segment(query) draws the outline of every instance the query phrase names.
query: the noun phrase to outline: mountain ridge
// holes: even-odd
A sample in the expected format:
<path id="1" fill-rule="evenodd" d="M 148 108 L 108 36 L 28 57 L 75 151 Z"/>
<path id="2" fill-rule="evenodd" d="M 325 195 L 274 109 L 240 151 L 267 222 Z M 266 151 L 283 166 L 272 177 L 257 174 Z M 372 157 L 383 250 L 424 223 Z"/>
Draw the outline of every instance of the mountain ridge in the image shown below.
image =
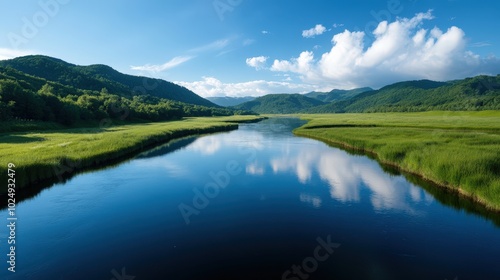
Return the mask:
<path id="1" fill-rule="evenodd" d="M 433 81 L 428 79 L 399 82 L 385 86 L 377 90 L 366 87 L 352 90 L 333 90 L 329 92 L 312 92 L 302 95 L 306 97 L 315 99 L 324 103 L 313 106 L 307 105 L 301 108 L 293 104 L 287 104 L 286 96 L 291 94 L 273 95 L 272 104 L 267 104 L 269 100 L 261 97 L 257 99 L 259 104 L 247 102 L 234 107 L 241 109 L 257 108 L 257 112 L 261 114 L 269 114 L 278 111 L 289 113 L 339 113 L 404 112 L 438 110 L 468 111 L 473 110 L 500 110 L 500 75 L 494 76 L 481 75 L 479 76 L 445 82 Z M 280 110 L 275 109 L 276 105 Z"/>
<path id="2" fill-rule="evenodd" d="M 304 95 L 306 96 L 317 99 L 324 102 L 329 102 L 348 99 L 364 92 L 368 91 L 372 91 L 373 89 L 369 87 L 365 87 L 361 88 L 357 88 L 349 90 L 334 89 L 329 92 L 311 92 Z"/>
<path id="3" fill-rule="evenodd" d="M 287 114 L 294 113 L 305 108 L 309 108 L 320 105 L 325 104 L 324 102 L 299 94 L 269 94 L 244 103 L 233 107 L 231 107 L 236 109 L 252 111 L 261 114 Z"/>
<path id="4" fill-rule="evenodd" d="M 123 74 L 106 65 L 78 66 L 63 61 L 59 59 L 41 56 L 29 56 L 11 60 L 0 61 L 0 121 L 16 121 L 27 122 L 32 121 L 51 122 L 67 125 L 73 125 L 79 122 L 107 122 L 112 119 L 119 121 L 161 121 L 178 119 L 184 117 L 207 116 L 223 116 L 251 113 L 218 106 L 198 96 L 189 90 L 166 81 Z M 29 73 L 21 71 L 26 69 Z M 137 87 L 131 86 L 138 83 Z M 192 103 L 181 101 L 186 100 Z"/>
<path id="5" fill-rule="evenodd" d="M 242 97 L 241 97 L 240 97 L 218 96 L 220 97 L 211 97 L 205 98 L 208 100 L 217 105 L 225 107 L 237 106 L 245 102 L 251 101 L 255 99 L 255 97 L 248 96 Z"/>
<path id="6" fill-rule="evenodd" d="M 169 99 L 186 103 L 211 107 L 217 107 L 217 105 L 201 97 L 184 87 L 164 80 L 125 74 L 118 71 L 109 66 L 101 64 L 96 64 L 85 66 L 81 66 L 64 61 L 60 59 L 41 55 L 30 55 L 7 60 L 0 61 L 0 66 L 13 68 L 22 72 L 48 80 L 77 88 L 91 90 L 100 90 L 105 87 L 109 91 L 125 96 L 130 97 L 136 94 L 147 94 L 161 98 Z"/>

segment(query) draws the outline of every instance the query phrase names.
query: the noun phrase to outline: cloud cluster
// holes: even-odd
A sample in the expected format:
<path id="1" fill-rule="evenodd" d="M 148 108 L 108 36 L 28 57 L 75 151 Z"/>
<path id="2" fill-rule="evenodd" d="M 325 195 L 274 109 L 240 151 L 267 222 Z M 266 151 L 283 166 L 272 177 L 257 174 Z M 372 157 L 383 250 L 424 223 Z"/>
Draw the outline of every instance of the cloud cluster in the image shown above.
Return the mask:
<path id="1" fill-rule="evenodd" d="M 300 75 L 304 82 L 329 84 L 332 88 L 350 88 L 360 86 L 367 86 L 378 87 L 401 80 L 420 79 L 447 80 L 482 74 L 497 74 L 500 70 L 500 61 L 495 58 L 484 59 L 466 50 L 466 38 L 463 30 L 454 26 L 445 31 L 435 27 L 429 30 L 422 27 L 424 21 L 433 19 L 432 11 L 417 14 L 412 18 L 399 18 L 390 23 L 386 21 L 380 22 L 373 32 L 374 39 L 371 45 L 365 46 L 365 33 L 346 30 L 333 36 L 331 49 L 317 58 L 312 51 L 304 51 L 298 57 L 287 60 L 275 60 L 270 68 L 271 71 L 296 73 Z M 313 34 L 308 30 L 307 35 Z"/>
<path id="2" fill-rule="evenodd" d="M 302 36 L 305 38 L 311 38 L 322 34 L 327 31 L 326 27 L 320 24 L 317 24 L 316 26 L 310 29 L 306 30 L 305 29 L 302 33 Z"/>
<path id="3" fill-rule="evenodd" d="M 288 82 L 283 82 L 259 80 L 237 83 L 225 83 L 213 77 L 203 77 L 201 81 L 187 82 L 174 82 L 189 89 L 199 95 L 203 97 L 229 96 L 232 97 L 255 96 L 260 96 L 272 93 L 290 93 L 305 92 L 316 89 L 315 85 L 299 84 Z"/>
<path id="4" fill-rule="evenodd" d="M 268 57 L 263 56 L 259 56 L 257 57 L 247 58 L 246 60 L 246 64 L 251 67 L 256 68 L 254 69 L 259 70 L 265 68 L 265 65 L 267 61 Z"/>

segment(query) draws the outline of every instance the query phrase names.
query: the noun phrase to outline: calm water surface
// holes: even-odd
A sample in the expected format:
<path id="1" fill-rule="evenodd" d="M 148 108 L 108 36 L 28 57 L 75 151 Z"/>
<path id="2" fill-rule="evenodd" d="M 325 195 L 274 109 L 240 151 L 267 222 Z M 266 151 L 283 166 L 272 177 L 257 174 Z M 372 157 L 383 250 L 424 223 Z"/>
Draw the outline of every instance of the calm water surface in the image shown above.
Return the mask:
<path id="1" fill-rule="evenodd" d="M 404 176 L 385 173 L 377 162 L 364 156 L 353 155 L 317 141 L 293 136 L 290 130 L 302 124 L 296 119 L 272 119 L 260 123 L 241 125 L 238 131 L 186 139 L 146 152 L 131 160 L 112 168 L 76 176 L 69 181 L 47 188 L 34 198 L 18 203 L 17 250 L 16 273 L 7 272 L 7 231 L 1 230 L 1 264 L 0 279 L 114 279 L 118 280 L 167 279 L 458 279 L 500 279 L 500 229 L 491 220 L 443 205 L 424 189 L 411 183 Z M 7 213 L 4 209 L 0 214 L 6 225 Z"/>

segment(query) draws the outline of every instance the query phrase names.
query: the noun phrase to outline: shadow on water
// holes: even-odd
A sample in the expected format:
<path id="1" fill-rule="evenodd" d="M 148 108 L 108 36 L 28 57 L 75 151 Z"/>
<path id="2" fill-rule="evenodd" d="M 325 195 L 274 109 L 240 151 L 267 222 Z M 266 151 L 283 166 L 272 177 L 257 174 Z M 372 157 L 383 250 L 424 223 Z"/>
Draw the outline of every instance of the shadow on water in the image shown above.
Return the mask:
<path id="1" fill-rule="evenodd" d="M 442 204 L 459 211 L 463 211 L 466 213 L 475 215 L 491 221 L 498 227 L 500 227 L 500 212 L 492 210 L 476 202 L 472 199 L 459 194 L 458 192 L 438 186 L 420 177 L 411 174 L 403 173 L 403 176 L 410 182 L 422 188 L 432 195 L 434 198 Z"/>
<path id="2" fill-rule="evenodd" d="M 169 153 L 171 153 L 181 149 L 187 146 L 196 141 L 199 138 L 196 136 L 191 136 L 193 137 L 188 137 L 179 139 L 152 149 L 139 154 L 139 155 L 134 158 L 141 159 L 143 159 L 152 158 L 165 155 Z"/>
<path id="3" fill-rule="evenodd" d="M 500 212 L 490 209 L 483 205 L 478 203 L 473 199 L 460 194 L 457 191 L 440 186 L 417 175 L 402 171 L 397 167 L 379 162 L 375 154 L 330 143 L 325 143 L 331 147 L 341 149 L 352 155 L 365 156 L 376 161 L 381 167 L 384 172 L 393 176 L 404 176 L 407 181 L 423 189 L 430 194 L 440 203 L 453 209 L 477 216 L 490 221 L 496 226 L 500 228 Z"/>
<path id="4" fill-rule="evenodd" d="M 49 188 L 57 184 L 66 182 L 78 175 L 114 168 L 133 159 L 142 158 L 142 159 L 160 156 L 177 151 L 189 145 L 202 135 L 198 135 L 196 136 L 189 136 L 173 140 L 167 143 L 151 149 L 146 149 L 142 151 L 107 162 L 106 166 L 91 166 L 72 173 L 66 173 L 60 177 L 56 177 L 22 189 L 22 191 L 16 193 L 16 203 L 18 203 L 35 198 L 44 190 Z M 7 194 L 0 194 L 0 210 L 3 210 L 7 208 Z M 39 168 L 44 170 L 47 169 L 53 170 L 53 168 L 47 166 Z"/>

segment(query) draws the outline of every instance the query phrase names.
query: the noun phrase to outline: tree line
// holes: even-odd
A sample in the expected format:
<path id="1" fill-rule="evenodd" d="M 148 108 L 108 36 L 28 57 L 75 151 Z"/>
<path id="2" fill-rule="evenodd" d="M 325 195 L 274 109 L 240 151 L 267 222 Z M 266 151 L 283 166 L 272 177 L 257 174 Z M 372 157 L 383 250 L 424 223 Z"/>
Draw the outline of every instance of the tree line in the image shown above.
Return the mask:
<path id="1" fill-rule="evenodd" d="M 238 114 L 248 114 L 248 112 L 219 107 L 210 107 L 190 104 L 145 94 L 124 97 L 109 91 L 104 87 L 100 91 L 84 89 L 80 89 L 35 77 L 21 74 L 17 71 L 16 77 L 10 76 L 4 71 L 0 71 L 0 121 L 5 121 L 16 119 L 56 122 L 66 125 L 71 125 L 80 121 L 99 121 L 106 118 L 135 120 L 156 121 L 162 121 L 178 119 L 185 117 L 206 116 L 224 116 Z"/>

